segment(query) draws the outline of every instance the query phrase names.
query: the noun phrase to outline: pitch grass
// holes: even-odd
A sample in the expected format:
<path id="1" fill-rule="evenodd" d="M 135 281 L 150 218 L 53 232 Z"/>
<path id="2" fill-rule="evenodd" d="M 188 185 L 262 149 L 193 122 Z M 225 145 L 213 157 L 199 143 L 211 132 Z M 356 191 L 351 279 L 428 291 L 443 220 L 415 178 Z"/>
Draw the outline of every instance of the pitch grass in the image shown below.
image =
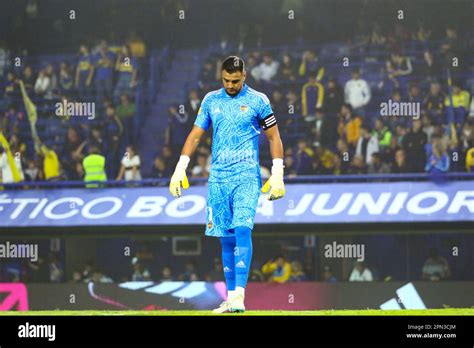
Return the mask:
<path id="1" fill-rule="evenodd" d="M 127 311 L 87 310 L 79 311 L 63 310 L 41 311 L 22 311 L 24 312 L 12 311 L 0 312 L 0 316 L 474 316 L 474 308 L 447 308 L 445 309 L 407 310 L 330 310 L 308 311 L 273 311 L 267 310 L 257 311 L 251 310 L 244 313 L 214 314 L 210 311 L 204 310 L 175 310 L 153 311 L 137 310 Z"/>

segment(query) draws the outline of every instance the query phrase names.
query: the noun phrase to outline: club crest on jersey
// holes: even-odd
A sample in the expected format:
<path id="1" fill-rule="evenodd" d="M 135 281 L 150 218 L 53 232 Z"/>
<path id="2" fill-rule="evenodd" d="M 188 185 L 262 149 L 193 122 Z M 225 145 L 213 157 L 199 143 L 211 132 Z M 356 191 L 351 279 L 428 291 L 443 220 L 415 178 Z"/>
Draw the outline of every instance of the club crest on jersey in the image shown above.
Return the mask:
<path id="1" fill-rule="evenodd" d="M 210 229 L 214 226 L 213 225 L 212 221 L 209 221 L 207 225 L 208 229 Z"/>
<path id="2" fill-rule="evenodd" d="M 245 113 L 246 112 L 248 111 L 248 106 L 244 105 L 241 105 L 240 108 L 241 111 Z"/>

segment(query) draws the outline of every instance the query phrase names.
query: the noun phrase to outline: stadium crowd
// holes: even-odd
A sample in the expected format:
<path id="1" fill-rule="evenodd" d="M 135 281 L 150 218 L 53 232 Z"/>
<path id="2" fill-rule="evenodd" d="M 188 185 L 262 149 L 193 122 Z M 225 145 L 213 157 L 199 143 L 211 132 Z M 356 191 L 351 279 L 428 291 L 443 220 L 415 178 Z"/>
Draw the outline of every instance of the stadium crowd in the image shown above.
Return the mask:
<path id="1" fill-rule="evenodd" d="M 474 103 L 471 97 L 474 90 L 473 64 L 468 57 L 469 38 L 460 36 L 454 28 L 447 27 L 442 38 L 431 38 L 431 31 L 421 25 L 416 32 L 408 32 L 402 27 L 395 26 L 392 32 L 383 35 L 379 25 L 374 24 L 372 33 L 337 46 L 337 51 L 325 46 L 318 52 L 306 49 L 300 54 L 282 49 L 270 52 L 260 50 L 244 52 L 247 74 L 246 81 L 250 86 L 267 94 L 280 126 L 285 148 L 285 173 L 290 176 L 308 175 L 341 174 L 427 173 L 438 174 L 449 172 L 470 172 L 473 166 L 474 141 Z M 181 113 L 176 105 L 169 106 L 170 123 L 167 144 L 177 153 L 192 125 L 193 118 L 200 101 L 207 92 L 220 87 L 220 65 L 226 54 L 213 52 L 203 65 L 198 85 L 192 89 Z M 190 174 L 194 177 L 207 177 L 210 167 L 209 146 L 202 146 Z M 159 155 L 155 167 L 160 169 L 163 157 Z M 356 55 L 355 63 L 347 59 Z"/>
<path id="2" fill-rule="evenodd" d="M 474 164 L 474 104 L 471 97 L 474 90 L 473 67 L 467 53 L 472 42 L 449 26 L 441 37 L 432 37 L 431 30 L 421 25 L 413 33 L 398 25 L 384 32 L 376 22 L 370 33 L 355 36 L 343 43 L 322 45 L 318 50 L 306 49 L 289 52 L 282 48 L 271 51 L 251 50 L 241 52 L 246 64 L 248 85 L 268 95 L 282 132 L 285 149 L 286 175 L 291 176 L 326 174 L 441 173 L 471 171 Z M 203 64 L 198 82 L 183 103 L 170 105 L 168 112 L 169 121 L 165 136 L 165 143 L 154 160 L 151 172 L 140 174 L 140 152 L 136 147 L 134 123 L 136 108 L 133 97 L 134 89 L 141 81 L 146 49 L 144 41 L 133 32 L 123 45 L 109 45 L 102 39 L 94 46 L 80 45 L 77 55 L 58 62 L 42 60 L 35 65 L 24 62 L 19 66 L 12 65 L 9 51 L 5 44 L 0 44 L 0 85 L 2 90 L 0 128 L 8 140 L 18 170 L 23 181 L 54 180 L 85 180 L 84 159 L 89 155 L 103 155 L 105 175 L 96 180 L 110 179 L 139 180 L 143 177 L 168 178 L 177 155 L 193 123 L 203 97 L 209 91 L 220 87 L 220 63 L 225 56 L 238 47 L 220 45 Z M 24 82 L 25 90 L 37 105 L 39 118 L 49 120 L 41 139 L 31 142 L 31 132 L 20 89 L 20 80 Z M 79 117 L 57 117 L 57 102 L 77 101 L 93 101 L 97 109 L 89 122 L 82 122 Z M 211 165 L 210 146 L 211 140 L 209 134 L 198 150 L 189 173 L 191 177 L 208 177 Z M 5 152 L 1 146 L 0 171 L 4 183 L 13 182 L 13 175 Z M 268 175 L 265 159 L 262 163 L 262 178 Z M 381 112 L 385 102 L 388 113 Z M 448 69 L 453 78 L 448 80 Z"/>

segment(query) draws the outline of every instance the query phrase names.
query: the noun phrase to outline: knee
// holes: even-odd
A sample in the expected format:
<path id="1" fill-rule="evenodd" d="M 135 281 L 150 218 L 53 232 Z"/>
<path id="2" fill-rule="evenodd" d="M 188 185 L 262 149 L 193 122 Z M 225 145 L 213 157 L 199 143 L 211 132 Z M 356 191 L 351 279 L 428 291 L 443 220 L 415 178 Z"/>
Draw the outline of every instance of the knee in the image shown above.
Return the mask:
<path id="1" fill-rule="evenodd" d="M 225 253 L 228 252 L 233 253 L 235 245 L 235 241 L 233 237 L 221 237 L 220 239 L 222 247 L 222 251 Z"/>
<path id="2" fill-rule="evenodd" d="M 252 230 L 249 227 L 245 226 L 240 226 L 235 228 L 235 232 L 236 238 L 241 238 L 250 239 Z"/>

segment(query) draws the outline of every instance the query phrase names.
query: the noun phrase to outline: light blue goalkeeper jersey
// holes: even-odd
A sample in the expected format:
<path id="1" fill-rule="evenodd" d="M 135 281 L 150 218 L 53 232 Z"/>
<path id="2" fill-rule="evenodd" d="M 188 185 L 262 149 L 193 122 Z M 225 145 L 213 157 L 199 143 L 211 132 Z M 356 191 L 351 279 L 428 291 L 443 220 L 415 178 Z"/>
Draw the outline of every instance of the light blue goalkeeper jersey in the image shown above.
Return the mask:
<path id="1" fill-rule="evenodd" d="M 244 84 L 240 92 L 234 97 L 227 94 L 224 88 L 210 92 L 204 97 L 194 124 L 207 131 L 212 124 L 213 129 L 212 152 L 212 163 L 209 182 L 227 182 L 239 180 L 244 180 L 256 177 L 260 178 L 258 137 L 262 131 L 276 125 L 276 120 L 266 95 L 251 88 Z"/>

